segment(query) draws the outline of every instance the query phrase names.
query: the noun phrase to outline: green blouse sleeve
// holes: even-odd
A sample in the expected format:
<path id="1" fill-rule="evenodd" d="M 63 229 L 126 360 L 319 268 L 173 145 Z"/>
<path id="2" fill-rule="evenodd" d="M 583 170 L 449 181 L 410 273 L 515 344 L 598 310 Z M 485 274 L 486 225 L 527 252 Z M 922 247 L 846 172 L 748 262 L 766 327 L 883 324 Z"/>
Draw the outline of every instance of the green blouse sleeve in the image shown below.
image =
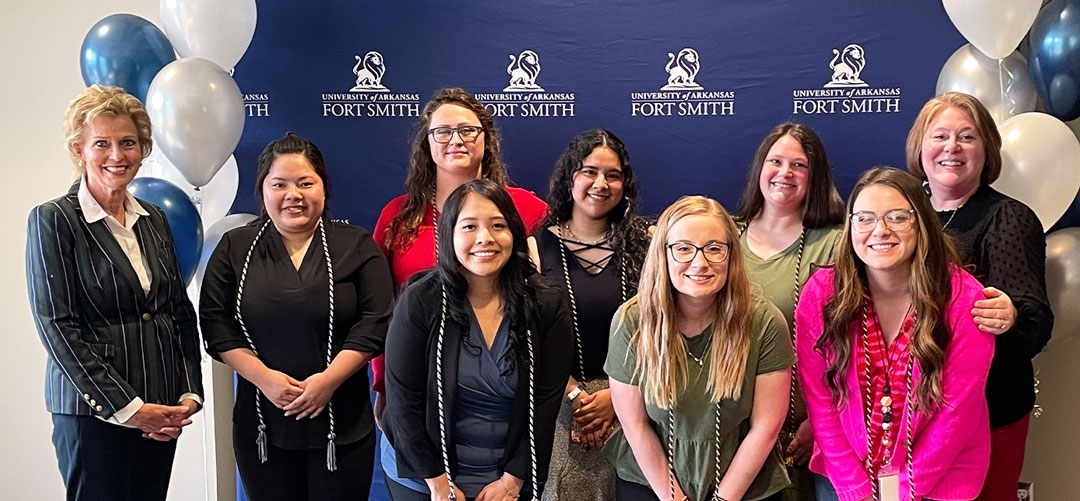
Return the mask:
<path id="1" fill-rule="evenodd" d="M 760 345 L 757 374 L 762 374 L 790 368 L 795 362 L 795 356 L 786 321 L 778 308 L 767 301 L 760 301 L 754 316 L 754 331 L 760 338 Z"/>
<path id="2" fill-rule="evenodd" d="M 622 305 L 613 317 L 610 332 L 608 351 L 604 369 L 610 378 L 625 384 L 638 385 L 637 379 L 633 375 L 636 358 L 629 350 L 629 344 L 639 321 L 639 312 L 636 302 Z"/>

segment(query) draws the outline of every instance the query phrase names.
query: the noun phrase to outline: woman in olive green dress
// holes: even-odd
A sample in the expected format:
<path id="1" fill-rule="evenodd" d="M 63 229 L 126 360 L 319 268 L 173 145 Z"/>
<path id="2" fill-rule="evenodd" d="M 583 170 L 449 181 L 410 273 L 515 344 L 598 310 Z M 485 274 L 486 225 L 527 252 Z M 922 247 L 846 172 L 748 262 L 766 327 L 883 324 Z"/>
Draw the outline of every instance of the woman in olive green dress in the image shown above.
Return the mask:
<path id="1" fill-rule="evenodd" d="M 662 213 L 642 271 L 639 290 L 651 292 L 631 299 L 615 314 L 605 369 L 610 379 L 612 401 L 622 428 L 604 447 L 616 468 L 616 499 L 639 500 L 761 499 L 784 488 L 790 482 L 774 445 L 787 411 L 793 351 L 784 317 L 777 308 L 757 295 L 749 283 L 732 218 L 716 201 L 699 196 L 682 198 Z"/>

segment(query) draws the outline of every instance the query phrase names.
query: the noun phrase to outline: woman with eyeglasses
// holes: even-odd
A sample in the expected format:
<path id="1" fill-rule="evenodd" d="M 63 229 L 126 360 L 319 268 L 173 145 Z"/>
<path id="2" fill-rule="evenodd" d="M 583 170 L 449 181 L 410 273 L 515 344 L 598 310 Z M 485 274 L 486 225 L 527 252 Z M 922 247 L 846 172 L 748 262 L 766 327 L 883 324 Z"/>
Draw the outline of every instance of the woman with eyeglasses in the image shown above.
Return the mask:
<path id="1" fill-rule="evenodd" d="M 533 258 L 543 275 L 558 286 L 571 310 L 574 337 L 573 368 L 566 383 L 564 401 L 559 413 L 548 483 L 543 494 L 545 500 L 583 500 L 610 499 L 614 494 L 614 471 L 600 450 L 617 423 L 603 366 L 608 350 L 608 334 L 613 315 L 622 304 L 636 293 L 639 274 L 649 240 L 646 221 L 636 213 L 638 182 L 631 167 L 629 154 L 621 140 L 612 133 L 602 129 L 592 129 L 577 134 L 560 155 L 551 178 L 548 198 L 549 212 L 543 229 L 529 243 L 535 246 Z"/>
<path id="2" fill-rule="evenodd" d="M 801 287 L 809 277 L 813 267 L 830 263 L 833 249 L 841 233 L 844 204 L 832 182 L 830 168 L 822 140 L 809 126 L 786 122 L 775 126 L 760 143 L 751 166 L 745 188 L 734 215 L 739 231 L 738 240 L 750 279 L 762 289 L 763 295 L 781 310 L 790 328 Z M 813 430 L 806 418 L 805 404 L 795 378 L 798 369 L 794 366 L 788 414 L 779 440 L 792 482 L 791 486 L 774 499 L 813 500 L 814 480 L 807 467 L 813 448 Z"/>
<path id="3" fill-rule="evenodd" d="M 440 251 L 437 268 L 405 289 L 397 302 L 386 345 L 386 387 L 389 404 L 383 416 L 389 454 L 385 456 L 384 471 L 393 500 L 486 500 L 537 499 L 546 477 L 555 422 L 570 367 L 571 340 L 569 314 L 560 294 L 537 273 L 528 256 L 525 228 L 506 189 L 496 183 L 484 179 L 469 181 L 452 192 L 445 202 L 445 216 L 438 225 Z"/>
<path id="4" fill-rule="evenodd" d="M 609 351 L 604 369 L 610 377 L 611 395 L 621 427 L 605 447 L 616 469 L 616 500 L 649 500 L 760 499 L 781 490 L 790 483 L 775 444 L 787 410 L 791 366 L 795 360 L 785 321 L 779 310 L 754 292 L 744 268 L 742 251 L 734 242 L 738 232 L 732 219 L 716 200 L 688 195 L 667 208 L 660 217 L 643 266 L 639 290 L 650 292 L 637 295 L 619 309 L 612 324 Z"/>
<path id="5" fill-rule="evenodd" d="M 902 499 L 969 500 L 978 496 L 989 462 L 990 443 L 988 409 L 983 394 L 994 349 L 993 335 L 980 331 L 971 314 L 974 303 L 983 298 L 982 285 L 961 268 L 960 258 L 951 240 L 943 233 L 929 200 L 915 177 L 894 168 L 874 168 L 861 175 L 846 206 L 849 214 L 833 266 L 817 271 L 804 286 L 796 312 L 799 375 L 817 445 L 809 467 L 819 475 L 817 493 L 818 500 Z"/>
<path id="6" fill-rule="evenodd" d="M 390 264 L 396 290 L 400 292 L 409 278 L 417 272 L 434 268 L 437 260 L 438 221 L 446 198 L 458 186 L 475 179 L 486 179 L 506 188 L 530 235 L 537 229 L 546 215 L 547 205 L 532 192 L 521 188 L 507 186 L 509 179 L 501 155 L 501 136 L 495 127 L 493 115 L 473 96 L 462 88 L 443 88 L 423 108 L 412 144 L 404 194 L 389 201 L 381 211 L 373 235 Z M 378 392 L 375 414 L 378 423 L 383 403 L 383 358 L 379 357 L 372 361 L 373 389 Z"/>

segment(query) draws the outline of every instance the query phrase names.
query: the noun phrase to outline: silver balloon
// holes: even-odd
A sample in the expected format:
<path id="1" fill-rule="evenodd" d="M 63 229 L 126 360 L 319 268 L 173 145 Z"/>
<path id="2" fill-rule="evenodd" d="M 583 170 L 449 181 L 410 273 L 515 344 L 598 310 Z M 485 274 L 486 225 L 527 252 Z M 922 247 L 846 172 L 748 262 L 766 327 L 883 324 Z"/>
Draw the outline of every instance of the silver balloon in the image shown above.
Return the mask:
<path id="1" fill-rule="evenodd" d="M 1037 93 L 1029 73 L 1027 59 L 1017 51 L 1000 60 L 991 59 L 970 44 L 966 44 L 952 54 L 943 66 L 938 77 L 936 91 L 938 95 L 951 91 L 967 93 L 977 98 L 991 113 L 997 124 L 1001 124 L 1010 117 L 1035 110 L 1037 101 Z"/>
<path id="2" fill-rule="evenodd" d="M 245 53 L 252 39 L 256 26 L 257 13 L 255 0 L 160 0 L 159 7 L 162 22 L 166 34 L 181 57 L 201 57 L 209 60 L 230 71 Z"/>
<path id="3" fill-rule="evenodd" d="M 180 171 L 191 185 L 200 187 L 207 184 L 232 154 L 241 137 L 245 120 L 245 110 L 242 95 L 235 81 L 217 64 L 201 58 L 185 58 L 173 62 L 163 68 L 154 78 L 147 94 L 147 109 L 151 119 L 155 144 Z"/>
<path id="4" fill-rule="evenodd" d="M 1048 295 L 1055 318 L 1053 337 L 1080 335 L 1080 227 L 1060 229 L 1049 235 L 1046 240 L 1046 283 Z"/>
<path id="5" fill-rule="evenodd" d="M 240 227 L 256 219 L 256 215 L 245 213 L 229 214 L 208 227 L 204 233 L 203 248 L 201 257 L 196 270 L 195 278 L 192 282 L 201 288 L 202 282 L 209 259 L 218 245 L 223 235 L 229 230 Z"/>

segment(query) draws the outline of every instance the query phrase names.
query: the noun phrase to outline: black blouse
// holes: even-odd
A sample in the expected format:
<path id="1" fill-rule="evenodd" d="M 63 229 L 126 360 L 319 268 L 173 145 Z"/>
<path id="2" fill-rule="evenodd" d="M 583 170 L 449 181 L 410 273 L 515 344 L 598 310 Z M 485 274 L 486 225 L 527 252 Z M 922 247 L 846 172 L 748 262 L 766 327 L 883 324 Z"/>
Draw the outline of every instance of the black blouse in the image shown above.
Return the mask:
<path id="1" fill-rule="evenodd" d="M 578 329 L 581 345 L 585 380 L 601 377 L 607 377 L 603 369 L 608 349 L 609 332 L 612 319 L 616 311 L 622 303 L 621 263 L 615 255 L 599 274 L 589 274 L 569 249 L 565 249 L 576 306 Z M 535 236 L 541 263 L 542 274 L 557 285 L 569 307 L 570 301 L 559 247 L 563 246 L 558 237 L 546 229 L 540 229 Z M 575 352 L 571 374 L 576 378 L 582 377 L 582 372 Z M 633 295 L 632 284 L 627 282 L 627 295 Z"/>
<path id="2" fill-rule="evenodd" d="M 283 372 L 300 381 L 326 368 L 329 311 L 328 272 L 321 239 L 318 229 L 297 271 L 275 227 L 270 224 L 254 248 L 245 281 L 242 308 L 243 319 L 261 360 L 269 368 Z M 334 321 L 333 354 L 348 350 L 376 354 L 381 353 L 392 310 L 393 286 L 387 262 L 366 229 L 341 223 L 328 222 L 326 232 L 334 274 Z M 226 232 L 210 258 L 202 285 L 199 316 L 207 352 L 219 361 L 221 352 L 250 347 L 235 317 L 235 303 L 239 278 L 246 255 L 259 228 L 253 225 Z M 347 444 L 362 439 L 373 430 L 373 418 L 368 398 L 366 369 L 362 369 L 343 383 L 332 396 L 337 444 Z M 283 449 L 305 449 L 326 447 L 329 424 L 327 411 L 314 419 L 296 420 L 275 407 L 264 395 L 261 404 L 270 444 Z M 253 433 L 258 423 L 255 411 L 255 385 L 239 377 L 233 417 L 234 426 L 250 427 Z"/>
<path id="3" fill-rule="evenodd" d="M 987 397 L 992 427 L 1000 427 L 1017 421 L 1032 410 L 1035 402 L 1034 381 L 1031 359 L 1040 352 L 1049 340 L 1053 326 L 1053 316 L 1047 296 L 1045 282 L 1045 238 L 1039 218 L 1029 207 L 983 184 L 958 210 L 938 212 L 938 217 L 945 226 L 945 231 L 954 237 L 964 263 L 975 267 L 974 276 L 985 286 L 998 288 L 1008 294 L 1017 309 L 1017 323 L 1011 330 L 995 337 L 995 352 L 987 384 Z"/>

